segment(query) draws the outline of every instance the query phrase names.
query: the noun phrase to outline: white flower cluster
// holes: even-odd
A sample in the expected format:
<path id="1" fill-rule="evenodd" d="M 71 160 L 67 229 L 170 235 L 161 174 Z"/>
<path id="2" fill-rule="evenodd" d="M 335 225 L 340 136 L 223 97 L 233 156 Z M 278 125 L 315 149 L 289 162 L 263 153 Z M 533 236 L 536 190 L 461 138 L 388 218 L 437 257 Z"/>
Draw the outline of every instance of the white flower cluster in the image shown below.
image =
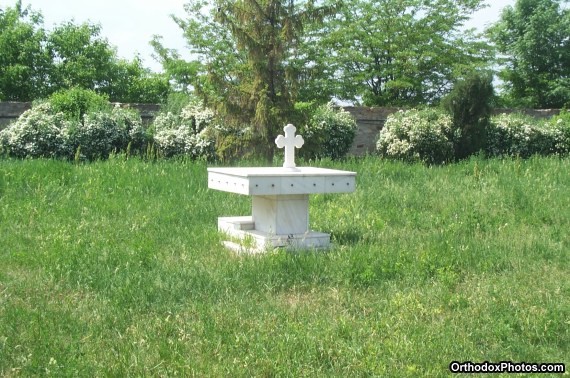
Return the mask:
<path id="1" fill-rule="evenodd" d="M 502 114 L 493 118 L 487 133 L 488 142 L 487 146 L 488 154 L 494 156 L 512 156 L 529 157 L 536 154 L 544 155 L 555 154 L 567 154 L 570 150 L 570 125 L 568 125 L 560 119 L 555 122 L 538 121 L 531 117 L 518 114 Z"/>
<path id="2" fill-rule="evenodd" d="M 145 132 L 139 115 L 126 109 L 115 108 L 110 112 L 101 112 L 89 113 L 84 116 L 83 123 L 76 128 L 71 129 L 69 133 L 69 141 L 75 151 L 80 145 L 80 150 L 82 157 L 87 159 L 106 158 L 113 152 L 124 151 L 130 143 L 131 148 L 140 149 L 144 146 L 146 139 Z"/>
<path id="3" fill-rule="evenodd" d="M 413 109 L 405 111 L 401 110 L 389 116 L 379 135 L 377 150 L 382 156 L 409 161 L 421 161 L 431 164 L 443 163 L 452 159 L 454 152 L 454 141 L 458 136 L 453 127 L 453 122 L 450 116 L 434 109 L 419 110 Z"/>
<path id="4" fill-rule="evenodd" d="M 27 111 L 22 114 L 17 121 L 11 124 L 5 129 L 0 132 L 0 146 L 3 151 L 7 151 L 12 156 L 21 158 L 30 157 L 56 157 L 67 153 L 66 131 L 70 126 L 70 122 L 67 121 L 62 113 L 55 113 L 51 111 L 51 106 L 47 103 L 42 103 Z"/>
<path id="5" fill-rule="evenodd" d="M 211 158 L 215 156 L 215 141 L 210 135 L 209 129 L 212 125 L 214 118 L 214 114 L 211 110 L 206 109 L 195 103 L 194 102 L 182 109 L 179 115 L 170 112 L 161 114 L 156 117 L 153 123 L 154 133 L 153 140 L 158 150 L 162 156 L 169 157 L 184 155 L 193 158 Z"/>
<path id="6" fill-rule="evenodd" d="M 214 112 L 210 109 L 204 107 L 196 103 L 191 103 L 182 109 L 180 116 L 181 121 L 184 123 L 189 123 L 192 127 L 196 133 L 198 133 L 208 126 L 211 125 L 214 119 Z"/>
<path id="7" fill-rule="evenodd" d="M 318 107 L 314 113 L 308 125 L 303 128 L 301 132 L 306 140 L 316 142 L 313 146 L 309 146 L 302 152 L 310 158 L 315 157 L 336 159 L 345 156 L 352 144 L 356 133 L 357 126 L 355 121 L 351 114 L 341 108 L 336 108 L 331 101 L 328 104 Z"/>
<path id="8" fill-rule="evenodd" d="M 115 109 L 110 112 L 98 112 L 86 114 L 82 123 L 75 121 L 68 120 L 63 113 L 54 111 L 49 103 L 40 103 L 21 115 L 18 120 L 10 125 L 0 133 L 0 148 L 11 156 L 23 158 L 28 157 L 71 157 L 79 148 L 84 159 L 107 158 L 111 152 L 125 150 L 129 144 L 143 148 L 146 138 L 140 117 L 137 113 L 122 109 Z"/>

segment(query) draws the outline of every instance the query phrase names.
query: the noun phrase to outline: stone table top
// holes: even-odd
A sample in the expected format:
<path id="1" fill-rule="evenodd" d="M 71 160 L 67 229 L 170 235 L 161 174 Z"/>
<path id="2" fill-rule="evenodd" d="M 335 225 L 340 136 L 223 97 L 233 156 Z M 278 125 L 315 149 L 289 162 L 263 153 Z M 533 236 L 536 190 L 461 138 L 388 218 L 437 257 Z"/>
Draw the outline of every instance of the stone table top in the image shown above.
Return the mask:
<path id="1" fill-rule="evenodd" d="M 308 167 L 287 168 L 279 167 L 239 167 L 235 168 L 208 168 L 208 188 L 247 195 L 288 195 L 322 193 L 334 193 L 351 192 L 355 190 L 355 180 L 356 172 L 337 170 L 324 168 Z"/>

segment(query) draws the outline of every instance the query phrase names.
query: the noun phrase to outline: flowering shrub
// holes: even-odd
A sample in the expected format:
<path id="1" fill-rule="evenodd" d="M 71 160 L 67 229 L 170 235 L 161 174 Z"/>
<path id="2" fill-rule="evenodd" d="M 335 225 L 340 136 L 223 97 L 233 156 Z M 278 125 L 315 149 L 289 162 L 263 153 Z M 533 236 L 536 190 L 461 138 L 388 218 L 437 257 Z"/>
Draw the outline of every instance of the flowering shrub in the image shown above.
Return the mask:
<path id="1" fill-rule="evenodd" d="M 305 145 L 301 151 L 301 156 L 308 158 L 326 158 L 337 159 L 346 155 L 350 148 L 355 137 L 357 126 L 355 121 L 347 111 L 335 108 L 332 102 L 325 105 L 319 106 L 310 117 L 309 122 L 300 128 L 299 132 L 303 137 L 305 141 Z"/>
<path id="2" fill-rule="evenodd" d="M 35 158 L 40 157 L 55 157 L 64 156 L 68 153 L 66 139 L 66 131 L 71 125 L 71 121 L 67 121 L 63 113 L 54 111 L 49 103 L 41 103 L 23 113 L 16 121 L 0 132 L 0 148 L 12 156 L 22 158 L 31 157 Z"/>
<path id="3" fill-rule="evenodd" d="M 213 123 L 214 115 L 212 111 L 204 108 L 196 103 L 191 103 L 183 108 L 180 114 L 174 114 L 170 112 L 157 115 L 153 123 L 154 134 L 153 137 L 154 142 L 160 154 L 165 157 L 170 157 L 182 155 L 188 156 L 192 158 L 203 158 L 210 159 L 215 157 L 215 140 L 212 136 L 211 128 Z"/>
<path id="4" fill-rule="evenodd" d="M 132 151 L 143 151 L 148 142 L 148 137 L 145 129 L 142 124 L 142 120 L 139 112 L 134 110 L 115 107 L 111 112 L 111 117 L 117 130 L 119 137 L 114 142 L 114 149 L 118 151 L 123 151 L 128 148 Z"/>
<path id="5" fill-rule="evenodd" d="M 558 116 L 552 118 L 549 126 L 556 130 L 557 136 L 556 144 L 555 145 L 556 153 L 563 155 L 566 155 L 570 153 L 570 110 L 562 110 Z"/>
<path id="6" fill-rule="evenodd" d="M 436 109 L 416 110 L 412 110 L 396 112 L 388 117 L 384 126 L 379 135 L 377 150 L 381 156 L 408 161 L 420 161 L 430 164 L 438 164 L 447 162 L 453 159 L 454 153 L 454 141 L 457 137 L 457 132 L 454 131 L 452 117 Z"/>
<path id="7" fill-rule="evenodd" d="M 543 155 L 554 154 L 566 154 L 569 152 L 570 132 L 570 127 L 566 124 L 562 118 L 550 122 L 538 121 L 531 117 L 519 114 L 503 114 L 492 118 L 488 133 L 487 151 L 490 156 L 519 156 L 525 158 L 537 154 Z"/>
<path id="8" fill-rule="evenodd" d="M 101 158 L 107 158 L 113 152 L 125 151 L 130 145 L 132 149 L 142 150 L 146 142 L 146 135 L 142 126 L 142 122 L 139 114 L 130 110 L 118 108 L 114 108 L 111 112 L 103 111 L 88 113 L 83 116 L 83 123 L 75 125 L 67 130 L 67 139 L 70 151 L 80 151 L 81 157 L 90 160 Z"/>
<path id="9" fill-rule="evenodd" d="M 146 142 L 146 136 L 139 113 L 117 108 L 110 111 L 101 111 L 88 113 L 84 115 L 82 122 L 66 116 L 63 112 L 56 112 L 50 102 L 38 104 L 21 115 L 18 120 L 0 133 L 0 147 L 10 155 L 16 157 L 43 157 L 72 158 L 76 151 L 80 151 L 81 157 L 86 159 L 107 158 L 111 152 L 125 151 L 130 144 L 132 148 L 142 149 Z"/>

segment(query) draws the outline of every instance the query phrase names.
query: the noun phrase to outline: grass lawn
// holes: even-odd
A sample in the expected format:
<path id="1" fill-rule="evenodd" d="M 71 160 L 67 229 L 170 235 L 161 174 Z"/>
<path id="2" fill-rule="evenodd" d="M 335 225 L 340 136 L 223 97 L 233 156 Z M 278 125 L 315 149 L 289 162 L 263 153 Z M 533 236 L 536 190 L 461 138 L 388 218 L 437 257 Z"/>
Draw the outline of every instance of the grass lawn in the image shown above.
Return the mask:
<path id="1" fill-rule="evenodd" d="M 448 376 L 451 361 L 570 362 L 570 159 L 534 158 L 527 160 L 471 160 L 457 164 L 431 168 L 369 158 L 341 162 L 319 161 L 317 166 L 357 171 L 356 193 L 311 196 L 311 228 L 331 233 L 335 248 L 325 253 L 274 251 L 262 256 L 236 256 L 222 247 L 216 224 L 218 216 L 249 215 L 251 198 L 207 189 L 205 163 L 165 161 L 152 163 L 116 158 L 107 161 L 81 165 L 49 160 L 0 160 L 0 376 L 111 376 Z"/>

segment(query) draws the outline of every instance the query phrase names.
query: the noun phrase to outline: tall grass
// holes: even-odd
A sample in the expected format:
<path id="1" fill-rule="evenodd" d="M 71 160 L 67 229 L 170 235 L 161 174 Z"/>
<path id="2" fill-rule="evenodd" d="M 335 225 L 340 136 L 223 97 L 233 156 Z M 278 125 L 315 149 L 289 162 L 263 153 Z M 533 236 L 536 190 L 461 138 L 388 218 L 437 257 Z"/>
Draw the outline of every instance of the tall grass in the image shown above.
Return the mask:
<path id="1" fill-rule="evenodd" d="M 331 233 L 335 247 L 327 253 L 274 251 L 262 256 L 236 256 L 222 247 L 216 227 L 217 216 L 249 214 L 250 198 L 207 189 L 205 163 L 164 161 L 149 163 L 118 158 L 79 166 L 50 160 L 0 160 L 0 375 L 111 376 L 372 376 L 447 376 L 450 361 L 485 361 L 570 362 L 570 256 L 570 159 L 536 158 L 525 160 L 469 160 L 459 164 L 430 168 L 368 158 L 341 162 L 319 161 L 316 165 L 357 171 L 356 193 L 311 196 L 311 228 Z"/>

